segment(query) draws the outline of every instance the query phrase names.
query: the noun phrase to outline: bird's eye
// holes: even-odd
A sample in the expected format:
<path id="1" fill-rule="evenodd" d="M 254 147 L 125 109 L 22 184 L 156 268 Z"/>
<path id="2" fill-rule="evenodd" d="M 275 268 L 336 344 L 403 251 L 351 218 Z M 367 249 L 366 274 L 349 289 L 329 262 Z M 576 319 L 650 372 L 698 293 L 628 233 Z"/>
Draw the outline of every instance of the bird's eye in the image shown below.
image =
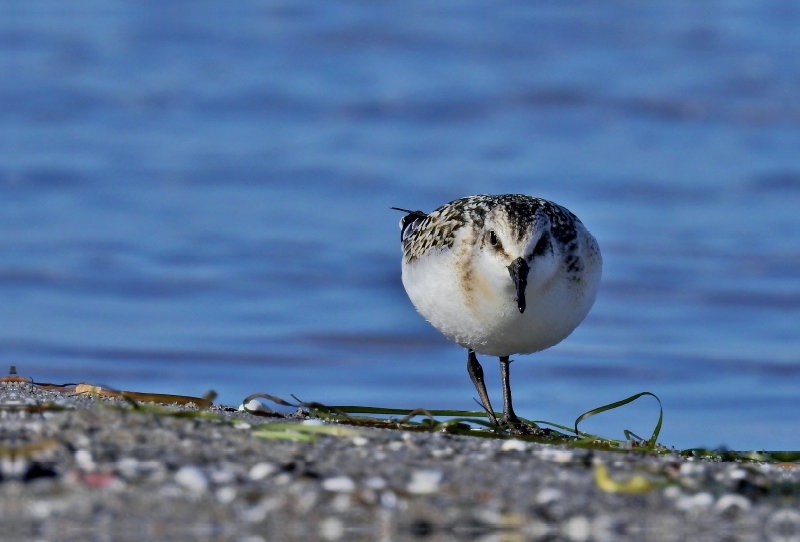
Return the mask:
<path id="1" fill-rule="evenodd" d="M 490 230 L 489 235 L 490 244 L 494 246 L 495 245 L 497 244 L 497 237 L 494 231 L 495 230 Z"/>

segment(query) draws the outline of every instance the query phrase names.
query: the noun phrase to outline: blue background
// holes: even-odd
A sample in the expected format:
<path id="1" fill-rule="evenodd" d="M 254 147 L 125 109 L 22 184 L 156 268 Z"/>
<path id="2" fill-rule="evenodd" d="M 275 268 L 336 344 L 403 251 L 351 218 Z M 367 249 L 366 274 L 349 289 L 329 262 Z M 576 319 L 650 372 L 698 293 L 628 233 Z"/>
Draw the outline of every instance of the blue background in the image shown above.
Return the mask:
<path id="1" fill-rule="evenodd" d="M 39 381 L 85 381 L 141 391 L 200 394 L 213 387 L 229 405 L 256 391 L 338 404 L 475 409 L 464 351 L 443 338 L 415 313 L 401 286 L 396 206 L 429 211 L 455 198 L 477 193 L 526 193 L 554 200 L 575 212 L 599 240 L 605 261 L 602 289 L 588 319 L 564 343 L 512 365 L 515 406 L 521 416 L 569 424 L 583 411 L 646 390 L 660 395 L 666 412 L 662 440 L 666 445 L 780 449 L 800 449 L 800 334 L 800 69 L 800 10 L 794 2 L 546 2 L 334 1 L 214 2 L 14 1 L 0 6 L 0 360 Z M 648 436 L 658 415 L 654 400 L 643 398 L 630 407 L 585 421 L 584 429 L 621 438 L 623 427 Z M 483 360 L 494 402 L 501 402 L 496 359 Z"/>

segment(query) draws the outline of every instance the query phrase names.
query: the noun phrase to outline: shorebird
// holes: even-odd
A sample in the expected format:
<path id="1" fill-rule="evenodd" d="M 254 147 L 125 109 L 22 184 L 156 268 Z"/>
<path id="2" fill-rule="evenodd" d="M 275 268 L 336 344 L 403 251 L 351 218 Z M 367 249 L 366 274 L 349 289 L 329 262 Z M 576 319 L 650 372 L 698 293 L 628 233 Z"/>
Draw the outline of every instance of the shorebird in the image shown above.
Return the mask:
<path id="1" fill-rule="evenodd" d="M 393 208 L 408 213 L 400 220 L 402 251 L 402 281 L 408 296 L 419 313 L 446 337 L 468 350 L 467 369 L 489 418 L 497 426 L 508 426 L 520 431 L 525 428 L 513 410 L 509 374 L 510 355 L 538 352 L 559 343 L 581 323 L 593 305 L 601 277 L 602 261 L 598 243 L 577 217 L 564 207 L 544 199 L 523 195 L 476 195 L 455 200 L 429 213 Z M 491 405 L 485 384 L 483 370 L 475 353 L 499 357 L 503 391 L 503 416 L 498 420 Z"/>

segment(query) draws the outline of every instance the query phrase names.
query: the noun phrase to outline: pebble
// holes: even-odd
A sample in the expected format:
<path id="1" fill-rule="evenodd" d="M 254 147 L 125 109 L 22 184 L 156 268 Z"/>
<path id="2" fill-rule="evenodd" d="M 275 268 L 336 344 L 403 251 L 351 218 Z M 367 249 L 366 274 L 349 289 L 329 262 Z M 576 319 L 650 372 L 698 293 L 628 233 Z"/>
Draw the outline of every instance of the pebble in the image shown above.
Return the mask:
<path id="1" fill-rule="evenodd" d="M 576 542 L 584 542 L 588 540 L 591 534 L 591 524 L 587 518 L 583 516 L 577 516 L 569 519 L 564 526 L 564 533 L 569 540 Z"/>
<path id="2" fill-rule="evenodd" d="M 261 523 L 266 517 L 269 511 L 269 507 L 262 502 L 237 510 L 239 519 L 248 523 Z"/>
<path id="3" fill-rule="evenodd" d="M 77 466 L 81 469 L 85 471 L 92 471 L 95 467 L 95 463 L 93 459 L 92 455 L 90 451 L 85 449 L 80 449 L 75 451 L 74 456 Z"/>
<path id="4" fill-rule="evenodd" d="M 175 475 L 175 481 L 181 486 L 195 493 L 202 493 L 206 491 L 209 483 L 207 478 L 203 471 L 194 466 L 187 465 L 180 468 Z"/>
<path id="5" fill-rule="evenodd" d="M 387 484 L 385 479 L 381 477 L 376 476 L 372 476 L 367 478 L 364 482 L 364 486 L 368 488 L 373 489 L 379 490 L 385 488 Z"/>
<path id="6" fill-rule="evenodd" d="M 231 483 L 235 481 L 237 477 L 236 470 L 230 465 L 223 465 L 218 468 L 214 469 L 209 472 L 209 477 L 214 484 L 222 485 Z"/>
<path id="7" fill-rule="evenodd" d="M 710 507 L 714 502 L 713 496 L 707 492 L 702 492 L 693 495 L 681 497 L 677 499 L 675 504 L 678 509 L 688 511 L 693 511 L 704 510 Z"/>
<path id="8" fill-rule="evenodd" d="M 341 514 L 347 511 L 351 508 L 352 502 L 351 498 L 349 493 L 337 493 L 330 503 L 331 508 L 335 511 Z"/>
<path id="9" fill-rule="evenodd" d="M 339 476 L 328 478 L 323 481 L 322 486 L 326 491 L 344 493 L 349 493 L 355 490 L 356 486 L 352 478 L 342 475 L 344 476 Z"/>
<path id="10" fill-rule="evenodd" d="M 685 462 L 680 465 L 679 469 L 679 473 L 681 476 L 688 477 L 694 476 L 702 474 L 705 470 L 705 465 L 700 462 Z"/>
<path id="11" fill-rule="evenodd" d="M 250 470 L 248 474 L 248 478 L 254 481 L 262 480 L 267 477 L 276 472 L 278 468 L 275 464 L 267 462 L 261 462 L 254 465 Z"/>
<path id="12" fill-rule="evenodd" d="M 314 426 L 323 426 L 326 424 L 323 420 L 315 418 L 311 418 L 313 419 L 308 419 L 301 422 L 303 424 L 301 425 Z"/>
<path id="13" fill-rule="evenodd" d="M 338 540 L 343 536 L 345 531 L 343 522 L 336 518 L 330 517 L 322 520 L 319 525 L 319 533 L 322 538 L 326 540 Z"/>
<path id="14" fill-rule="evenodd" d="M 725 494 L 719 498 L 715 506 L 716 510 L 723 512 L 733 507 L 737 507 L 741 510 L 749 510 L 751 505 L 750 501 L 744 496 L 736 494 Z"/>
<path id="15" fill-rule="evenodd" d="M 738 468 L 731 471 L 730 471 L 728 475 L 730 479 L 735 480 L 739 480 L 747 478 L 748 474 L 747 471 L 746 471 L 742 469 Z"/>
<path id="16" fill-rule="evenodd" d="M 556 448 L 544 448 L 536 452 L 536 455 L 542 459 L 556 463 L 568 463 L 572 461 L 574 456 L 573 452 Z"/>
<path id="17" fill-rule="evenodd" d="M 383 508 L 388 509 L 393 509 L 397 507 L 398 502 L 397 497 L 395 493 L 391 491 L 385 491 L 381 493 L 380 499 L 380 503 Z"/>
<path id="18" fill-rule="evenodd" d="M 271 412 L 271 409 L 256 399 L 252 399 L 246 403 L 241 404 L 238 409 L 241 412 L 248 412 L 246 411 L 255 412 Z"/>
<path id="19" fill-rule="evenodd" d="M 130 480 L 136 477 L 139 472 L 139 461 L 131 457 L 124 457 L 116 462 L 115 467 L 118 474 L 124 478 Z"/>
<path id="20" fill-rule="evenodd" d="M 230 486 L 226 486 L 216 489 L 215 496 L 217 501 L 223 504 L 227 504 L 233 501 L 237 497 L 237 492 L 235 488 Z"/>
<path id="21" fill-rule="evenodd" d="M 411 480 L 406 488 L 409 493 L 416 494 L 429 494 L 439 492 L 439 485 L 443 477 L 443 472 L 436 470 L 418 470 L 411 473 Z"/>
<path id="22" fill-rule="evenodd" d="M 548 504 L 552 502 L 558 501 L 562 497 L 562 493 L 559 489 L 548 487 L 539 491 L 536 497 L 536 502 L 539 504 Z"/>
<path id="23" fill-rule="evenodd" d="M 663 493 L 664 496 L 669 499 L 674 500 L 684 496 L 684 494 L 679 487 L 674 485 L 671 485 L 664 488 Z"/>
<path id="24" fill-rule="evenodd" d="M 501 451 L 517 451 L 522 452 L 527 449 L 527 444 L 523 441 L 515 439 L 511 439 L 503 442 L 501 446 Z"/>

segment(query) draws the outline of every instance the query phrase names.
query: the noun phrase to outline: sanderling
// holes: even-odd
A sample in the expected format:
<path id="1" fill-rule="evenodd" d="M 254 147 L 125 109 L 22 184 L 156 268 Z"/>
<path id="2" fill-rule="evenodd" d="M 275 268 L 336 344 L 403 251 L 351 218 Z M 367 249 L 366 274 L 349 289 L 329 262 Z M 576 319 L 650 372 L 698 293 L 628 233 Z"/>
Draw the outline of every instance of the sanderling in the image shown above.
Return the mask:
<path id="1" fill-rule="evenodd" d="M 597 242 L 577 217 L 564 207 L 543 199 L 522 195 L 475 195 L 453 201 L 429 213 L 393 208 L 408 213 L 400 220 L 402 251 L 402 281 L 409 297 L 420 314 L 449 339 L 468 349 L 468 371 L 491 421 L 497 425 L 510 425 L 518 429 L 523 427 L 513 411 L 509 380 L 509 355 L 534 353 L 555 345 L 568 336 L 583 320 L 594 303 L 601 275 L 602 261 Z M 504 407 L 502 418 L 498 421 L 491 406 L 476 352 L 500 357 Z"/>

